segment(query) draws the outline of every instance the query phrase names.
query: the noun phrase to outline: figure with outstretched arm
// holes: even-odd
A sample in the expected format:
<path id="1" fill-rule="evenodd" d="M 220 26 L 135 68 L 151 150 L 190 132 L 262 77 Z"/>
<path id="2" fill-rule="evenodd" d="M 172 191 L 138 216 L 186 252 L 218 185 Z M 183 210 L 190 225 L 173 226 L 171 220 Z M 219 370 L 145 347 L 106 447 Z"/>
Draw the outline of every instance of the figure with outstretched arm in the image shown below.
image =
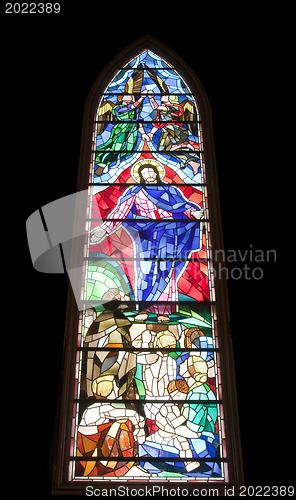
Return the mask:
<path id="1" fill-rule="evenodd" d="M 149 90 L 148 95 L 153 112 L 152 115 L 154 119 L 152 123 L 153 127 L 149 132 L 141 136 L 145 139 L 148 135 L 148 141 L 152 141 L 156 132 L 160 130 L 161 134 L 158 141 L 157 146 L 158 151 L 164 152 L 169 151 L 179 160 L 181 170 L 190 165 L 195 175 L 198 171 L 200 166 L 199 157 L 197 153 L 199 146 L 197 137 L 195 141 L 189 140 L 189 130 L 197 136 L 198 132 L 190 130 L 190 127 L 197 128 L 189 120 L 186 122 L 184 115 L 185 108 L 188 115 L 188 108 L 193 111 L 194 107 L 192 102 L 187 99 L 180 104 L 178 96 L 174 95 L 162 95 L 160 105 L 155 101 L 153 92 Z"/>
<path id="2" fill-rule="evenodd" d="M 171 185 L 159 184 L 157 167 L 150 164 L 143 164 L 139 170 L 142 184 L 133 186 L 125 191 L 118 204 L 102 225 L 93 229 L 91 233 L 91 244 L 99 243 L 121 226 L 126 228 L 136 243 L 137 261 L 137 278 L 134 293 L 137 301 L 177 301 L 177 279 L 185 268 L 190 252 L 199 250 L 201 246 L 201 221 L 204 217 L 204 213 L 197 204 L 188 201 L 179 189 Z"/>
<path id="3" fill-rule="evenodd" d="M 128 95 L 118 96 L 118 102 L 114 105 L 110 102 L 104 102 L 102 108 L 103 110 L 109 106 L 111 113 L 116 121 L 111 131 L 109 139 L 104 143 L 96 148 L 95 157 L 95 174 L 100 175 L 107 172 L 111 163 L 116 161 L 119 154 L 122 159 L 131 152 L 135 147 L 138 136 L 138 132 L 145 137 L 145 132 L 141 123 L 136 124 L 137 110 L 146 96 L 145 90 L 137 100 L 135 100 L 133 95 Z"/>
<path id="4" fill-rule="evenodd" d="M 97 122 L 97 128 L 96 132 L 99 140 L 102 141 L 101 135 L 105 132 L 106 128 L 110 127 L 110 123 L 114 123 L 111 130 L 110 137 L 102 144 L 97 145 L 95 155 L 95 173 L 98 177 L 107 172 L 112 164 L 116 163 L 118 159 L 124 158 L 132 152 L 136 145 L 139 133 L 145 135 L 142 125 L 137 123 L 142 104 L 147 94 L 147 90 L 142 90 L 143 76 L 143 68 L 140 63 L 133 73 L 127 80 L 125 85 L 123 94 L 118 94 L 116 102 L 106 99 L 101 102 L 98 109 Z"/>

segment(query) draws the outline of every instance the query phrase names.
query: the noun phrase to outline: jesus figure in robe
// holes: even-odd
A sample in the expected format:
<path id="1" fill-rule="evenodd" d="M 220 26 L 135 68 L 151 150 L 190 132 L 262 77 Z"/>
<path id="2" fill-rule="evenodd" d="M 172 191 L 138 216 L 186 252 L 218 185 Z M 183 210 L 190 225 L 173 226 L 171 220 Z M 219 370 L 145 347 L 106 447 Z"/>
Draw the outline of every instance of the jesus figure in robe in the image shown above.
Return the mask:
<path id="1" fill-rule="evenodd" d="M 198 205 L 188 201 L 180 190 L 170 185 L 162 184 L 157 167 L 148 163 L 141 166 L 138 171 L 141 183 L 128 188 L 120 199 L 117 205 L 111 212 L 105 222 L 91 231 L 91 243 L 96 244 L 101 242 L 121 226 L 125 228 L 132 237 L 136 245 L 136 256 L 137 275 L 134 293 L 136 301 L 143 302 L 154 302 L 158 301 L 173 302 L 178 300 L 177 282 L 186 267 L 190 252 L 199 250 L 201 246 L 201 220 L 204 214 Z"/>

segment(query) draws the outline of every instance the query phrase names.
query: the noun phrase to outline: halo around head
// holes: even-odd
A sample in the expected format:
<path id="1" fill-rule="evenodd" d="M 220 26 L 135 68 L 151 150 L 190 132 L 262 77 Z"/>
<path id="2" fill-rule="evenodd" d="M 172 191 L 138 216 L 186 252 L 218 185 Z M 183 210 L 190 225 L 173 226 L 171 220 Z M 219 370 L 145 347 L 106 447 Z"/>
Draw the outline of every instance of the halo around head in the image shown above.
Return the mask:
<path id="1" fill-rule="evenodd" d="M 148 158 L 150 159 L 143 159 L 135 163 L 131 168 L 131 175 L 134 180 L 138 183 L 141 181 L 139 173 L 139 168 L 144 165 L 151 165 L 157 168 L 159 175 L 159 176 L 162 181 L 165 176 L 165 169 L 163 165 L 162 165 L 154 159 Z"/>

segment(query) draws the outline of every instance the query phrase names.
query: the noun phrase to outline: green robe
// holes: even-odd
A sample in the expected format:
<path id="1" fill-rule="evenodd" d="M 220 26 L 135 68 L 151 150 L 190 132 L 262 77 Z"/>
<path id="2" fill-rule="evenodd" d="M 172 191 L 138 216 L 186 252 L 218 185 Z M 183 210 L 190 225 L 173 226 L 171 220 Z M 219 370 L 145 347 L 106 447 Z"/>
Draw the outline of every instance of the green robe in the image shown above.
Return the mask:
<path id="1" fill-rule="evenodd" d="M 186 422 L 186 426 L 193 431 L 200 433 L 204 431 L 215 433 L 215 425 L 218 415 L 216 403 L 210 404 L 203 404 L 202 400 L 216 400 L 215 394 L 206 383 L 200 386 L 195 384 L 190 388 L 185 401 L 196 400 L 201 400 L 200 403 L 194 403 L 189 405 L 184 402 L 181 412 L 183 412 L 185 408 L 189 406 L 189 414 L 188 419 Z"/>
<path id="2" fill-rule="evenodd" d="M 112 112 L 117 118 L 118 122 L 112 128 L 109 140 L 96 148 L 95 159 L 95 173 L 99 176 L 103 168 L 104 168 L 111 163 L 116 161 L 119 153 L 121 158 L 128 155 L 134 148 L 137 140 L 138 132 L 138 124 L 130 121 L 136 119 L 136 111 L 133 109 L 123 113 L 117 114 L 115 109 L 122 107 L 120 104 L 113 107 Z"/>

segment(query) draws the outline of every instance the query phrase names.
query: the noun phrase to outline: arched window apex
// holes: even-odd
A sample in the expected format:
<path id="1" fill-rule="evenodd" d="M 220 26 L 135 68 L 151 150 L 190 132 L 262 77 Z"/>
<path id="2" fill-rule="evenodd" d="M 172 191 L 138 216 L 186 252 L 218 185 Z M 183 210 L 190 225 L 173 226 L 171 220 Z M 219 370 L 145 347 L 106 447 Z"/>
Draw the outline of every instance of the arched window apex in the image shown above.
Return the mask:
<path id="1" fill-rule="evenodd" d="M 205 114 L 211 115 L 208 98 L 204 88 L 197 76 L 191 68 L 189 64 L 176 53 L 162 42 L 149 35 L 145 35 L 126 47 L 114 57 L 99 75 L 94 84 L 90 92 L 86 107 L 92 106 L 88 101 L 95 97 L 100 89 L 110 81 L 113 73 L 117 72 L 118 67 L 125 67 L 146 51 L 154 54 L 166 64 L 170 67 L 175 68 L 184 78 L 190 88 L 194 88 L 194 92 L 199 96 L 200 105 Z"/>

